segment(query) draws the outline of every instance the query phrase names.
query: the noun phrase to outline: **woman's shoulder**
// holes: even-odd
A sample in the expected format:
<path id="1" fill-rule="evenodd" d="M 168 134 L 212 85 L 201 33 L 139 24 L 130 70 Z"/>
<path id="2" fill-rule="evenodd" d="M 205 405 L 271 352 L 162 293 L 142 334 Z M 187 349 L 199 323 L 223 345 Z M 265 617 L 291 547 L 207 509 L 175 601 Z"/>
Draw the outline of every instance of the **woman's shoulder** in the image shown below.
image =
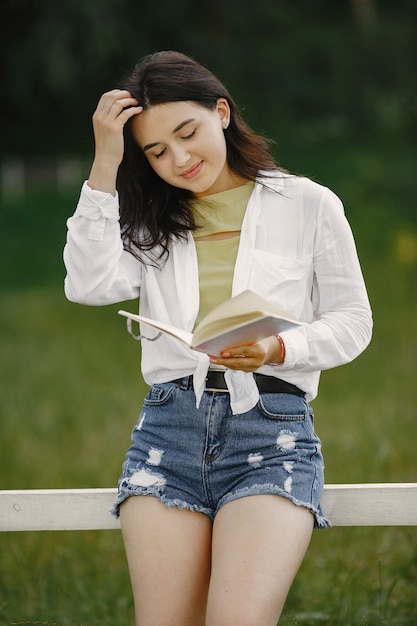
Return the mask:
<path id="1" fill-rule="evenodd" d="M 270 171 L 260 171 L 257 180 L 263 189 L 283 194 L 284 196 L 293 198 L 302 196 L 307 201 L 318 203 L 328 200 L 337 204 L 342 204 L 337 195 L 328 187 L 306 176 L 295 174 L 277 169 Z"/>

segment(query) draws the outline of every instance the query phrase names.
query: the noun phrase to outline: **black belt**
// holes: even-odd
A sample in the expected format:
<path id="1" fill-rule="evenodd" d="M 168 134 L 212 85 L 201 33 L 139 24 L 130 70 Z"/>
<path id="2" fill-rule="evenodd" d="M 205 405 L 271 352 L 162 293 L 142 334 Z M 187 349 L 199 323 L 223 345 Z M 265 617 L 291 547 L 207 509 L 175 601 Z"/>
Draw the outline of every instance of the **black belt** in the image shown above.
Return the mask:
<path id="1" fill-rule="evenodd" d="M 296 386 L 290 383 L 274 377 L 255 373 L 254 376 L 259 392 L 264 393 L 284 393 L 302 396 L 306 396 L 304 392 Z M 206 382 L 205 386 L 207 391 L 228 391 L 223 371 L 209 370 L 206 378 Z M 188 376 L 171 381 L 183 389 L 190 389 L 193 385 L 193 375 Z"/>

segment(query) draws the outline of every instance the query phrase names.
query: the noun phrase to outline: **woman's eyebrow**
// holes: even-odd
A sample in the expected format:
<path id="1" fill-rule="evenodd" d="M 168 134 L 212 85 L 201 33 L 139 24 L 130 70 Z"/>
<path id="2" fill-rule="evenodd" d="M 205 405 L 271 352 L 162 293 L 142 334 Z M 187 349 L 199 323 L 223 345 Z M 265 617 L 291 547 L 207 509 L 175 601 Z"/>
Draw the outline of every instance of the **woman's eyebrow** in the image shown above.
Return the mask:
<path id="1" fill-rule="evenodd" d="M 185 126 L 190 123 L 195 121 L 195 118 L 192 118 L 185 120 L 178 125 L 178 126 L 173 129 L 172 134 L 174 134 L 178 132 Z M 144 152 L 156 146 L 162 142 L 156 142 L 145 145 L 143 149 Z"/>
<path id="2" fill-rule="evenodd" d="M 186 120 L 181 123 L 173 130 L 173 134 L 174 134 L 180 130 L 185 126 L 190 123 L 195 121 L 195 118 L 191 118 Z"/>

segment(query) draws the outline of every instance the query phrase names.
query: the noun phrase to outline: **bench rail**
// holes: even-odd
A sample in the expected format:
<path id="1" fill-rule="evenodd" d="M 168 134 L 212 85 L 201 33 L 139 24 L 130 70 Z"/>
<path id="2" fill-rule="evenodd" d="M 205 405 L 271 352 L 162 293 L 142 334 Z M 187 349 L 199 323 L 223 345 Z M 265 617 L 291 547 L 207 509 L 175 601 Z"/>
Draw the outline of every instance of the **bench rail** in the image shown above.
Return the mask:
<path id="1" fill-rule="evenodd" d="M 120 528 L 119 521 L 109 514 L 109 509 L 116 497 L 116 488 L 102 488 L 100 489 L 14 490 L 0 491 L 0 531 L 100 530 Z M 330 484 L 325 486 L 322 501 L 323 514 L 336 526 L 417 526 L 417 483 L 386 483 L 382 484 Z"/>

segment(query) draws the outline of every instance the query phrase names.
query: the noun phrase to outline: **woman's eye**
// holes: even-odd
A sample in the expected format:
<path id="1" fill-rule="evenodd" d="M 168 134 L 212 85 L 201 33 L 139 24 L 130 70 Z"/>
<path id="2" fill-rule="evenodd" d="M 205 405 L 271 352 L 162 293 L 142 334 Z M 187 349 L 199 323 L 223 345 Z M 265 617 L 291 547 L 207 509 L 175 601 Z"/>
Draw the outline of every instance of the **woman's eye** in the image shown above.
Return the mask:
<path id="1" fill-rule="evenodd" d="M 156 159 L 160 158 L 165 153 L 166 149 L 164 147 L 164 149 L 154 155 Z"/>
<path id="2" fill-rule="evenodd" d="M 166 152 L 166 148 L 162 148 L 160 152 L 152 154 L 155 159 L 158 159 L 162 157 Z M 181 137 L 182 140 L 186 140 L 190 139 L 195 135 L 196 131 L 196 129 L 193 129 L 189 134 Z"/>
<path id="3" fill-rule="evenodd" d="M 196 131 L 196 129 L 194 129 L 191 133 L 187 135 L 182 137 L 182 139 L 186 139 L 184 140 L 190 139 L 195 135 Z"/>

